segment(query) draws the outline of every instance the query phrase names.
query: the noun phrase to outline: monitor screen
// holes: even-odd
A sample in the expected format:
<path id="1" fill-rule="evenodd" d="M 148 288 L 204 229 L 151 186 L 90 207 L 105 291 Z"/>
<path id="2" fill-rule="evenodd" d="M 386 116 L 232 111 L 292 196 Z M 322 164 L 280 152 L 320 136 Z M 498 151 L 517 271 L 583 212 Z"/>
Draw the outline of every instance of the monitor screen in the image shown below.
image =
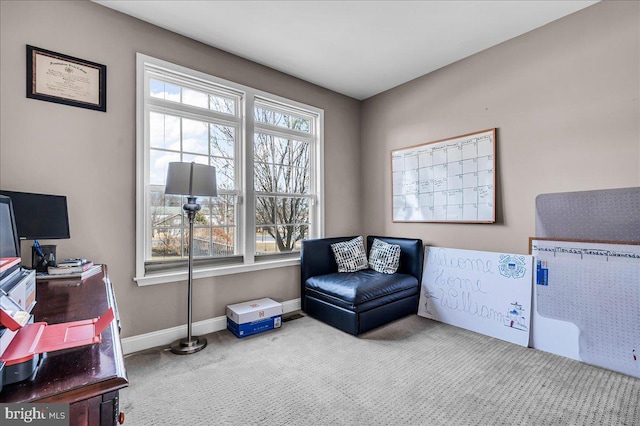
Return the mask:
<path id="1" fill-rule="evenodd" d="M 16 229 L 11 200 L 9 197 L 0 196 L 0 258 L 5 258 L 20 257 L 20 246 L 17 234 Z"/>
<path id="2" fill-rule="evenodd" d="M 18 236 L 21 239 L 35 240 L 40 239 L 57 239 L 70 238 L 66 196 L 29 193 L 0 190 L 0 195 L 8 196 L 12 201 Z"/>

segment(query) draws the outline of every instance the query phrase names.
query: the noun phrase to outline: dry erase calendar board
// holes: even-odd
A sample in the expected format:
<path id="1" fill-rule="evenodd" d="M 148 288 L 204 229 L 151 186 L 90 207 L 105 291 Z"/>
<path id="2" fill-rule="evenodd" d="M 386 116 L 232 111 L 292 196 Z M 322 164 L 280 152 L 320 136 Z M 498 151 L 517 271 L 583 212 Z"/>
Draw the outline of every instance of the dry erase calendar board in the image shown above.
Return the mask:
<path id="1" fill-rule="evenodd" d="M 484 131 L 391 151 L 392 189 L 392 217 L 394 222 L 467 222 L 490 223 L 495 221 L 495 128 Z"/>
<path id="2" fill-rule="evenodd" d="M 536 264 L 532 337 L 532 347 L 640 378 L 640 243 L 619 243 L 593 242 L 531 238 L 530 249 Z"/>

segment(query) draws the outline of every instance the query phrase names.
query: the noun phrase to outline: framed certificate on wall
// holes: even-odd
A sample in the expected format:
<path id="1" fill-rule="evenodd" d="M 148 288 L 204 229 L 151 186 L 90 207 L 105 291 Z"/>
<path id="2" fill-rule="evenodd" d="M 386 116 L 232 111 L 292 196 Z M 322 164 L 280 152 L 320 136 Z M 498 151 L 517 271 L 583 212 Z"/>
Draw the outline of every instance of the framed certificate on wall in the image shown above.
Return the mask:
<path id="1" fill-rule="evenodd" d="M 106 112 L 106 66 L 77 58 L 27 45 L 27 97 L 67 105 L 74 106 Z"/>

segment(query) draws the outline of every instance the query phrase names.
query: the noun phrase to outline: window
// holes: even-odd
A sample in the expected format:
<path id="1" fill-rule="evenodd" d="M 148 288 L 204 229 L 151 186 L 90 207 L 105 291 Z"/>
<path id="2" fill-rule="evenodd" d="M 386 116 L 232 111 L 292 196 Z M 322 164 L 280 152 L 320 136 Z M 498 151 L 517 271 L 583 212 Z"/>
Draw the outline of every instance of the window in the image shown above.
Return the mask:
<path id="1" fill-rule="evenodd" d="M 309 231 L 311 224 L 310 214 L 314 199 L 311 189 L 310 159 L 312 146 L 314 146 L 313 121 L 308 117 L 293 114 L 263 100 L 256 100 L 254 111 L 254 141 L 253 164 L 254 170 L 256 255 L 291 252 L 300 250 L 300 241 L 309 238 Z"/>
<path id="2" fill-rule="evenodd" d="M 212 165 L 216 168 L 218 196 L 211 198 L 198 197 L 198 202 L 202 207 L 195 218 L 193 255 L 197 277 L 287 265 L 298 263 L 301 240 L 322 236 L 322 111 L 318 109 L 152 58 L 138 53 L 138 74 L 137 239 L 137 282 L 142 285 L 182 279 L 188 255 L 188 221 L 182 209 L 185 197 L 163 194 L 168 162 L 179 161 Z"/>

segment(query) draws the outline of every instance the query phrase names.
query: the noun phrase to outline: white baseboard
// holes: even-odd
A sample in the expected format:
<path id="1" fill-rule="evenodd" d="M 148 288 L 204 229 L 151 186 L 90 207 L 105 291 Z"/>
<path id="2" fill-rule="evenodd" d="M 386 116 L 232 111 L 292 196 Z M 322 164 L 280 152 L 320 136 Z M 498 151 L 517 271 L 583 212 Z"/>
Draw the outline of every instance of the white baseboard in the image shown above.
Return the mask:
<path id="1" fill-rule="evenodd" d="M 178 339 L 185 337 L 186 334 L 185 325 L 183 325 L 125 338 L 122 339 L 122 347 L 125 355 L 154 347 L 168 345 Z M 218 317 L 192 323 L 192 331 L 194 335 L 202 335 L 227 329 L 226 316 Z M 300 298 L 282 302 L 282 306 L 284 314 L 301 309 L 301 301 Z"/>

